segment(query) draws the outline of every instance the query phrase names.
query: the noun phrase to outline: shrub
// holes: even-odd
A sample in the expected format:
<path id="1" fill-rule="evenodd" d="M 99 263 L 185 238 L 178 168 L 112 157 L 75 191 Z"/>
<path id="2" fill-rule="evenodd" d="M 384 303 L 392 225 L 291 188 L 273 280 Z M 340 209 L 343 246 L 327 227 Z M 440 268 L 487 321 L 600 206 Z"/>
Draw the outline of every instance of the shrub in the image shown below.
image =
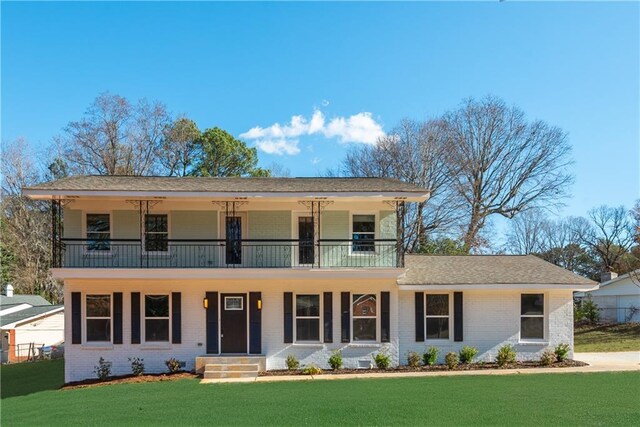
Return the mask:
<path id="1" fill-rule="evenodd" d="M 454 352 L 450 352 L 446 354 L 445 358 L 445 362 L 449 369 L 454 369 L 458 366 L 459 362 L 459 358 L 457 353 Z"/>
<path id="2" fill-rule="evenodd" d="M 131 369 L 133 374 L 137 376 L 143 375 L 144 371 L 144 359 L 136 357 L 132 358 L 128 358 L 128 360 L 131 364 Z"/>
<path id="3" fill-rule="evenodd" d="M 165 361 L 165 363 L 170 373 L 175 373 L 180 371 L 181 369 L 180 363 L 177 359 L 173 358 L 169 358 L 171 359 Z"/>
<path id="4" fill-rule="evenodd" d="M 496 357 L 496 363 L 501 367 L 505 367 L 516 362 L 516 352 L 512 345 L 506 344 L 500 348 Z"/>
<path id="5" fill-rule="evenodd" d="M 408 366 L 413 367 L 411 368 L 416 368 L 420 366 L 421 358 L 421 356 L 416 352 L 413 351 L 409 352 L 407 356 L 407 360 Z"/>
<path id="6" fill-rule="evenodd" d="M 328 361 L 330 366 L 333 370 L 337 370 L 342 368 L 343 364 L 343 361 L 341 353 L 339 350 L 337 350 L 333 352 Z"/>
<path id="7" fill-rule="evenodd" d="M 298 359 L 294 356 L 292 355 L 288 355 L 285 362 L 288 370 L 298 370 L 300 367 L 300 363 Z"/>
<path id="8" fill-rule="evenodd" d="M 554 351 L 550 349 L 546 349 L 542 354 L 540 358 L 540 364 L 544 366 L 551 366 L 556 360 L 556 355 Z"/>
<path id="9" fill-rule="evenodd" d="M 439 349 L 436 347 L 431 346 L 423 355 L 423 361 L 424 365 L 431 366 L 436 364 L 437 362 L 438 357 L 439 353 Z"/>
<path id="10" fill-rule="evenodd" d="M 472 363 L 473 360 L 478 353 L 478 349 L 474 347 L 468 346 L 463 346 L 459 353 L 460 361 L 461 363 L 465 364 Z"/>
<path id="11" fill-rule="evenodd" d="M 390 356 L 382 352 L 381 352 L 379 353 L 378 353 L 373 357 L 376 364 L 377 368 L 382 369 L 388 369 L 391 363 L 391 359 Z"/>
<path id="12" fill-rule="evenodd" d="M 103 357 L 100 357 L 98 363 L 99 364 L 94 367 L 94 372 L 96 375 L 98 379 L 103 381 L 107 379 L 111 374 L 111 362 L 105 361 Z"/>
<path id="13" fill-rule="evenodd" d="M 599 322 L 600 318 L 600 314 L 599 309 L 597 304 L 593 302 L 592 298 L 589 294 L 584 299 L 574 306 L 574 322 L 584 321 L 583 320 L 590 324 L 595 324 Z"/>
<path id="14" fill-rule="evenodd" d="M 302 370 L 303 374 L 308 375 L 320 375 L 322 372 L 322 370 L 314 364 L 311 364 L 309 365 Z"/>
<path id="15" fill-rule="evenodd" d="M 555 351 L 554 351 L 556 359 L 558 362 L 562 362 L 566 360 L 567 360 L 570 348 L 568 343 L 562 343 L 555 347 Z"/>

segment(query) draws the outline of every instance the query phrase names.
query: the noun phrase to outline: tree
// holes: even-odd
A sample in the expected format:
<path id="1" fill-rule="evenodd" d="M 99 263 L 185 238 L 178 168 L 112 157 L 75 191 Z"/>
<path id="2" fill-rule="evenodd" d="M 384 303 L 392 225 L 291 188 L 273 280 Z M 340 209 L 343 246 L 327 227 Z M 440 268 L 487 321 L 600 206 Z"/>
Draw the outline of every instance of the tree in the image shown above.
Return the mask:
<path id="1" fill-rule="evenodd" d="M 513 218 L 510 223 L 510 229 L 507 233 L 506 238 L 507 238 L 506 247 L 507 251 L 516 254 L 529 254 L 542 252 L 545 248 L 545 236 L 544 231 L 548 221 L 540 209 L 530 209 Z"/>
<path id="2" fill-rule="evenodd" d="M 185 117 L 180 117 L 165 128 L 164 135 L 163 146 L 161 152 L 160 162 L 165 169 L 168 176 L 185 176 L 191 173 L 198 148 L 197 141 L 201 134 L 195 122 Z"/>
<path id="3" fill-rule="evenodd" d="M 257 167 L 258 157 L 256 148 L 250 148 L 242 141 L 235 138 L 230 134 L 224 130 L 216 127 L 205 130 L 199 137 L 196 142 L 198 147 L 197 156 L 194 160 L 194 168 L 192 174 L 196 176 L 227 177 L 225 176 L 269 176 L 268 170 Z"/>
<path id="4" fill-rule="evenodd" d="M 459 199 L 452 189 L 452 178 L 446 165 L 447 153 L 449 149 L 448 142 L 441 122 L 437 120 L 422 122 L 405 119 L 387 135 L 379 140 L 375 145 L 357 147 L 348 152 L 342 166 L 345 175 L 361 177 L 390 177 L 415 184 L 430 191 L 430 198 L 425 202 L 408 205 L 403 218 L 407 239 L 405 243 L 405 251 L 417 251 L 426 244 L 430 234 L 449 232 L 459 219 L 460 206 Z"/>
<path id="5" fill-rule="evenodd" d="M 438 255 L 464 255 L 468 252 L 463 242 L 461 241 L 446 237 L 439 237 L 441 238 L 429 239 L 419 248 L 418 253 Z"/>
<path id="6" fill-rule="evenodd" d="M 460 108 L 445 115 L 444 120 L 450 142 L 448 164 L 453 182 L 453 186 L 465 203 L 466 217 L 464 240 L 467 248 L 478 249 L 483 243 L 478 238 L 491 215 L 501 215 L 509 219 L 533 207 L 558 205 L 566 194 L 568 186 L 573 180 L 566 167 L 572 162 L 569 157 L 571 149 L 565 132 L 540 120 L 529 122 L 522 111 L 515 107 L 509 107 L 501 100 L 491 96 L 478 101 L 471 99 L 464 102 Z"/>

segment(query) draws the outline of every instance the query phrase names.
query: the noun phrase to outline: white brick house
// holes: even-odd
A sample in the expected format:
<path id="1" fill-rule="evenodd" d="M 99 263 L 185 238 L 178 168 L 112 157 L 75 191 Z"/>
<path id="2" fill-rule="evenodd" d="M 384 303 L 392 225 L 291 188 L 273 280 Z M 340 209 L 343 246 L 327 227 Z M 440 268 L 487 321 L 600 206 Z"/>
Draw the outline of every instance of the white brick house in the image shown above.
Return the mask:
<path id="1" fill-rule="evenodd" d="M 23 189 L 31 198 L 51 200 L 54 216 L 54 276 L 65 281 L 65 381 L 90 378 L 100 356 L 112 363 L 112 374 L 130 374 L 129 357 L 143 357 L 147 372 L 167 370 L 163 362 L 172 357 L 184 362 L 186 369 L 202 370 L 214 363 L 225 363 L 232 356 L 255 360 L 262 370 L 284 368 L 287 355 L 294 355 L 303 363 L 328 367 L 327 359 L 334 350 L 341 349 L 346 367 L 368 367 L 376 353 L 387 352 L 395 365 L 405 363 L 408 350 L 422 352 L 430 345 L 441 347 L 441 355 L 467 344 L 478 347 L 481 359 L 490 359 L 502 344 L 513 343 L 522 359 L 537 358 L 544 349 L 562 342 L 573 345 L 572 291 L 595 289 L 595 283 L 533 257 L 487 256 L 448 257 L 407 255 L 398 250 L 402 228 L 395 215 L 407 203 L 427 200 L 428 191 L 400 181 L 368 178 L 193 178 L 76 176 Z"/>

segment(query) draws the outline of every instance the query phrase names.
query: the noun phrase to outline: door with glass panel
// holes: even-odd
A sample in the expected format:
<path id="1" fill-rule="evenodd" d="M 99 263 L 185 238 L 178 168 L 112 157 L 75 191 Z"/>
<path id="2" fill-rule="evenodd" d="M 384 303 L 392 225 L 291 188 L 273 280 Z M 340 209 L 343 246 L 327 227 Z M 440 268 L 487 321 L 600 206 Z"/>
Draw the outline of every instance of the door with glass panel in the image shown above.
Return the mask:
<path id="1" fill-rule="evenodd" d="M 297 253 L 298 261 L 298 265 L 312 265 L 314 262 L 314 224 L 313 217 L 309 216 L 299 216 L 298 219 L 297 229 L 298 235 L 298 248 Z"/>
<path id="2" fill-rule="evenodd" d="M 225 222 L 226 254 L 226 265 L 237 265 L 242 264 L 242 218 L 239 216 L 234 216 L 230 217 L 226 217 Z"/>

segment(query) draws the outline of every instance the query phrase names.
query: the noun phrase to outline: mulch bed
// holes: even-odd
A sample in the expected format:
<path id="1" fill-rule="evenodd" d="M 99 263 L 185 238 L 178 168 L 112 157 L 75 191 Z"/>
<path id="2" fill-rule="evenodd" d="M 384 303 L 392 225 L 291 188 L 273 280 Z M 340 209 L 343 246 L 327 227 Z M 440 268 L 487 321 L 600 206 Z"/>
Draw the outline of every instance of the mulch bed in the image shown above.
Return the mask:
<path id="1" fill-rule="evenodd" d="M 569 360 L 562 362 L 556 362 L 550 366 L 545 366 L 536 361 L 524 362 L 518 362 L 502 369 L 495 363 L 483 363 L 461 364 L 455 369 L 449 369 L 446 365 L 422 366 L 413 368 L 408 366 L 399 366 L 394 368 L 384 369 L 373 368 L 371 369 L 358 369 L 322 370 L 322 375 L 343 374 L 382 373 L 413 372 L 463 371 L 483 370 L 492 369 L 499 369 L 512 370 L 538 368 L 547 368 L 551 369 L 555 368 L 574 367 L 587 366 L 588 364 L 579 361 Z M 269 370 L 271 371 L 260 372 L 258 376 L 309 375 L 300 370 Z"/>
<path id="2" fill-rule="evenodd" d="M 193 379 L 201 377 L 193 372 L 177 372 L 175 373 L 145 374 L 137 376 L 132 374 L 126 375 L 109 377 L 107 380 L 92 379 L 88 379 L 81 381 L 71 382 L 64 385 L 62 389 L 84 388 L 114 384 L 133 383 L 142 383 L 166 381 L 171 381 L 183 379 Z"/>

